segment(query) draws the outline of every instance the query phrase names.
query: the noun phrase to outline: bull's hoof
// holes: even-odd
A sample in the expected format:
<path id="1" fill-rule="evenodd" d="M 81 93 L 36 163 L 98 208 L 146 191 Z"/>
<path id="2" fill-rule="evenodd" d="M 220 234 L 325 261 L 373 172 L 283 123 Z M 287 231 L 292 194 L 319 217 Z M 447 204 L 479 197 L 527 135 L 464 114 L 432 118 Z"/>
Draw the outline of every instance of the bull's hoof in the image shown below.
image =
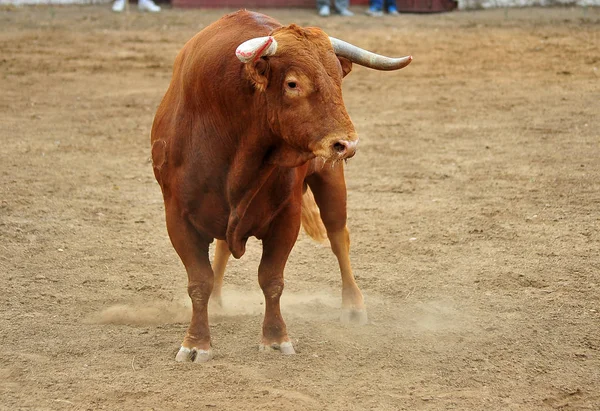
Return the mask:
<path id="1" fill-rule="evenodd" d="M 289 342 L 284 342 L 280 344 L 276 343 L 268 344 L 259 344 L 259 351 L 264 352 L 269 352 L 278 351 L 285 355 L 290 355 L 295 354 L 294 348 L 291 342 L 287 341 Z"/>
<path id="2" fill-rule="evenodd" d="M 340 319 L 342 323 L 346 324 L 365 325 L 368 323 L 368 318 L 366 309 L 343 309 Z"/>
<path id="3" fill-rule="evenodd" d="M 188 348 L 182 346 L 176 356 L 176 362 L 189 362 L 200 363 L 209 361 L 213 356 L 212 349 L 205 350 L 196 348 Z"/>

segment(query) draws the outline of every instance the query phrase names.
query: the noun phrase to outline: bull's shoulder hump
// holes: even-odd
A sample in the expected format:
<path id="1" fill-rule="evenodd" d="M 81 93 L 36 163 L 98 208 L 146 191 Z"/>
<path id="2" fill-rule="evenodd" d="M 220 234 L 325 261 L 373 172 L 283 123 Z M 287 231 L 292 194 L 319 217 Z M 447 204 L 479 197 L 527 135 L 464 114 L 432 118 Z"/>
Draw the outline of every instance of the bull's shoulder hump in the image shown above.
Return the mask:
<path id="1" fill-rule="evenodd" d="M 263 27 L 267 28 L 271 30 L 283 26 L 279 22 L 271 17 L 261 13 L 250 11 L 244 9 L 227 15 L 222 18 L 222 20 L 231 20 L 240 25 L 245 26 L 250 26 Z"/>

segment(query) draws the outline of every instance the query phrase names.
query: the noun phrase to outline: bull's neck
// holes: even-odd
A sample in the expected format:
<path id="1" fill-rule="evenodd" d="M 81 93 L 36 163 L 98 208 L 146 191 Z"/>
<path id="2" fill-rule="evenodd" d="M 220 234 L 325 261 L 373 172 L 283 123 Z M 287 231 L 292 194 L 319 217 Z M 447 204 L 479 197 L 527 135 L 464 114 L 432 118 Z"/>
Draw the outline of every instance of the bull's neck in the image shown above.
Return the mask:
<path id="1" fill-rule="evenodd" d="M 314 157 L 311 152 L 303 152 L 287 143 L 279 133 L 276 116 L 273 112 L 269 111 L 270 107 L 265 94 L 255 90 L 250 94 L 242 93 L 240 97 L 245 103 L 237 105 L 241 108 L 237 116 L 231 138 L 235 141 L 235 151 L 231 160 L 228 179 L 230 186 L 230 193 L 243 192 L 269 174 L 277 167 L 290 168 L 299 167 Z"/>

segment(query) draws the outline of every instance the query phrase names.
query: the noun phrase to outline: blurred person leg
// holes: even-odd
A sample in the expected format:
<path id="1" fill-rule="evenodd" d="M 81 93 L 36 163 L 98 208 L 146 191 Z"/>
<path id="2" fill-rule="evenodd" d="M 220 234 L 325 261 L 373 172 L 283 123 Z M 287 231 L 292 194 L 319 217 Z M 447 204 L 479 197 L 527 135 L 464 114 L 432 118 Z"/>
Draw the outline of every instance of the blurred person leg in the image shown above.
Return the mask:
<path id="1" fill-rule="evenodd" d="M 335 0 L 334 2 L 336 10 L 340 15 L 348 17 L 355 15 L 349 9 L 349 0 Z"/>
<path id="2" fill-rule="evenodd" d="M 383 0 L 370 0 L 369 4 L 369 8 L 366 12 L 367 15 L 374 17 L 379 17 L 383 15 Z"/>
<path id="3" fill-rule="evenodd" d="M 398 8 L 397 10 L 396 0 L 386 0 L 385 2 L 388 14 L 391 15 L 399 15 Z"/>
<path id="4" fill-rule="evenodd" d="M 329 0 L 317 0 L 317 8 L 319 16 L 323 17 L 327 17 L 330 16 L 330 11 Z"/>

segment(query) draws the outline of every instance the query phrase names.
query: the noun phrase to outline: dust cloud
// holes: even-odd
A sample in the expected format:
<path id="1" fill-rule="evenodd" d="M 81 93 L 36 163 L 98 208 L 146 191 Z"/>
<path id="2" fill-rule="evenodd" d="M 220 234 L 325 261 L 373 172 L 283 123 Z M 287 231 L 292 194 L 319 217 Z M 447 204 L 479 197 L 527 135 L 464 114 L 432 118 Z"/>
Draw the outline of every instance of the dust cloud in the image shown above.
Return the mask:
<path id="1" fill-rule="evenodd" d="M 153 325 L 169 323 L 179 323 L 188 322 L 191 318 L 191 310 L 183 304 L 172 302 L 155 302 L 146 304 L 135 304 L 131 305 L 123 304 L 114 305 L 107 308 L 98 313 L 93 314 L 88 320 L 89 323 L 104 324 L 137 325 Z"/>
<path id="2" fill-rule="evenodd" d="M 172 323 L 188 323 L 191 318 L 191 301 L 187 295 L 183 295 L 175 301 L 158 301 L 146 303 L 138 302 L 129 304 L 125 303 L 111 306 L 89 317 L 87 322 L 99 324 L 144 325 L 154 325 Z M 209 313 L 210 317 L 219 316 L 249 316 L 262 315 L 264 311 L 264 298 L 261 292 L 251 292 L 233 289 L 223 290 L 222 301 L 222 306 L 213 303 L 209 303 Z M 288 315 L 308 315 L 312 312 L 322 312 L 323 308 L 328 308 L 334 310 L 340 307 L 342 298 L 324 292 L 318 293 L 293 293 L 285 292 L 281 299 L 282 310 Z"/>

